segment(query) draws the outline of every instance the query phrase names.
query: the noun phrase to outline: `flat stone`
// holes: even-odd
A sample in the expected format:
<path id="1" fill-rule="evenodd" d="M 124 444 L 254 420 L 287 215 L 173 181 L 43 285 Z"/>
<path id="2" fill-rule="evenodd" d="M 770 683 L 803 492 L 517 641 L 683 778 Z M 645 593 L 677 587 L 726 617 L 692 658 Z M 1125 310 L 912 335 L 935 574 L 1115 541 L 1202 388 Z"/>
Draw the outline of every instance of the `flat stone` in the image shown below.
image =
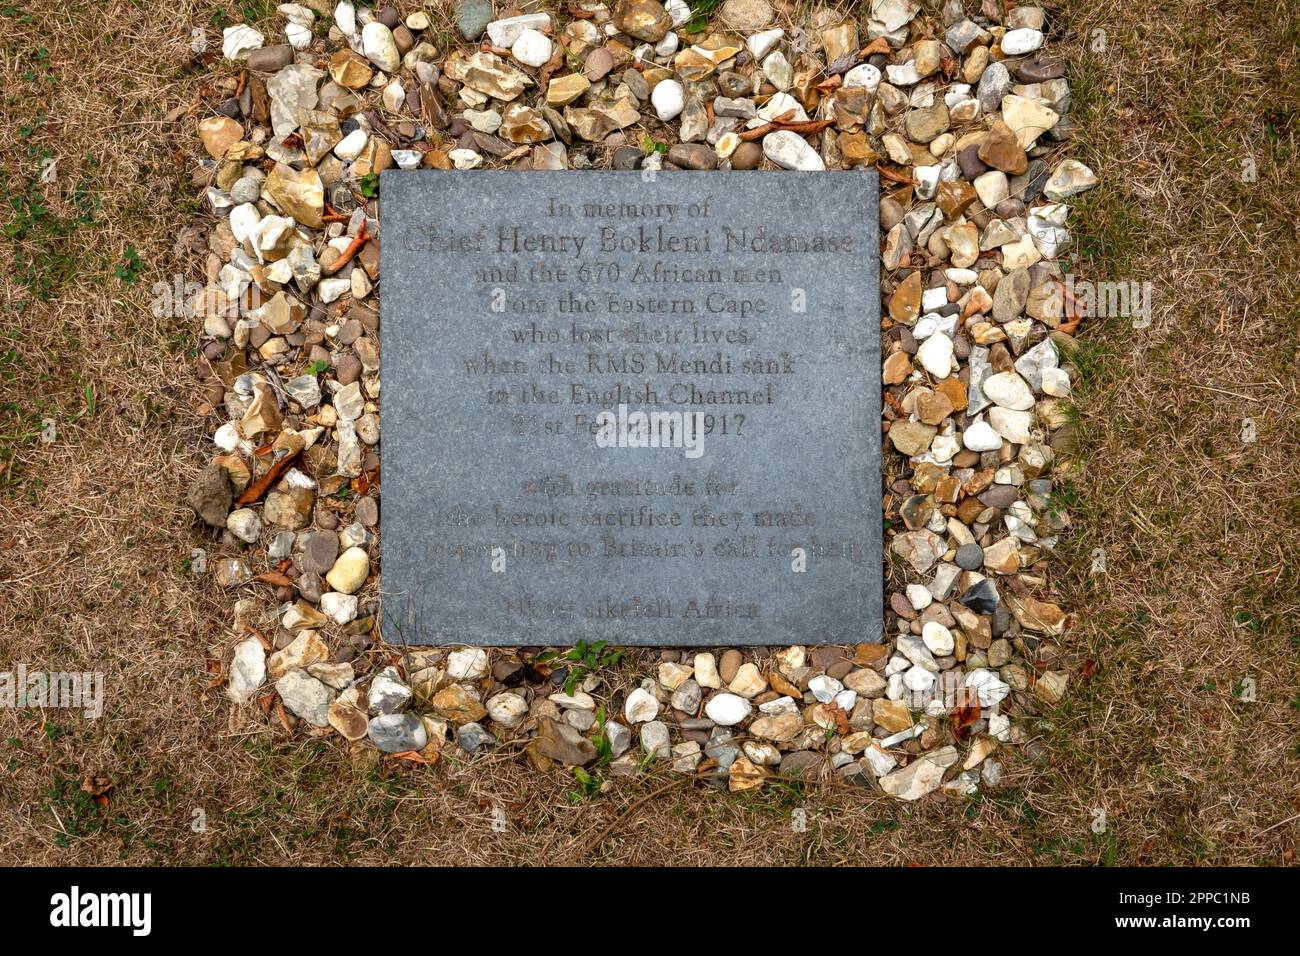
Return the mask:
<path id="1" fill-rule="evenodd" d="M 655 759 L 668 759 L 671 755 L 670 733 L 666 724 L 656 720 L 643 725 L 640 734 L 640 738 L 643 752 Z"/>
<path id="2" fill-rule="evenodd" d="M 234 119 L 223 116 L 206 117 L 198 122 L 198 133 L 205 150 L 215 159 L 223 158 L 228 149 L 243 138 L 243 127 Z"/>
<path id="3" fill-rule="evenodd" d="M 882 592 L 878 562 L 819 562 L 816 574 L 791 575 L 788 561 L 729 560 L 716 547 L 739 539 L 730 523 L 692 528 L 689 536 L 666 527 L 581 530 L 578 511 L 620 512 L 629 503 L 611 498 L 581 504 L 558 488 L 545 507 L 523 476 L 566 475 L 579 490 L 625 466 L 670 466 L 693 490 L 642 490 L 656 514 L 697 510 L 707 480 L 737 483 L 726 509 L 745 515 L 780 510 L 773 520 L 798 521 L 795 505 L 816 499 L 818 532 L 869 554 L 882 547 L 871 473 L 879 470 L 879 431 L 842 428 L 846 413 L 855 421 L 879 420 L 879 397 L 860 383 L 877 379 L 879 336 L 849 320 L 857 304 L 879 299 L 875 172 L 737 178 L 720 192 L 709 176 L 659 175 L 650 205 L 640 172 L 607 172 L 594 195 L 585 178 L 545 172 L 511 172 L 509 191 L 492 175 L 416 171 L 385 177 L 383 246 L 384 502 L 381 520 L 385 619 L 418 623 L 394 637 L 411 643 L 568 644 L 572 621 L 544 612 L 542 605 L 589 605 L 591 593 L 641 595 L 640 603 L 590 627 L 591 639 L 629 645 L 852 643 L 879 638 Z M 764 379 L 744 383 L 756 397 L 742 439 L 705 435 L 702 455 L 691 457 L 686 447 L 601 447 L 590 429 L 596 411 L 584 396 L 570 408 L 571 372 L 537 373 L 543 356 L 586 369 L 588 353 L 608 350 L 599 343 L 627 322 L 623 302 L 645 295 L 634 270 L 672 261 L 697 269 L 724 262 L 726 271 L 772 262 L 766 244 L 778 237 L 817 251 L 781 254 L 781 285 L 761 290 L 762 311 L 739 312 L 756 291 L 743 286 L 709 287 L 737 303 L 708 321 L 722 337 L 709 351 L 723 351 L 732 362 L 765 360 L 775 379 L 771 408 Z M 523 337 L 493 361 L 522 361 L 525 372 L 509 389 L 556 391 L 557 403 L 545 413 L 565 425 L 557 436 L 514 434 L 518 396 L 506 407 L 470 414 L 466 396 L 481 394 L 481 376 L 467 372 L 465 359 L 484 350 L 466 316 L 492 317 L 477 276 L 482 269 L 506 268 L 514 260 L 565 272 L 572 281 L 511 285 L 509 297 L 539 300 L 542 309 L 506 323 Z M 568 295 L 592 297 L 593 286 L 576 281 L 579 268 L 592 269 L 601 241 L 617 245 L 619 276 L 602 284 L 593 309 L 577 318 L 554 309 Z M 489 558 L 505 527 L 526 549 L 503 557 L 511 592 L 535 597 L 533 610 L 506 607 Z M 629 413 L 681 382 L 703 393 L 726 385 L 706 369 L 644 378 L 659 395 L 647 402 L 622 394 Z M 703 553 L 650 564 L 605 556 L 607 547 L 642 549 L 685 544 L 687 536 L 704 546 Z M 429 517 L 459 511 L 476 518 L 456 528 L 457 547 L 484 557 L 481 568 L 444 548 L 447 532 Z M 579 561 L 526 552 L 563 526 L 566 545 L 591 547 Z M 660 315 L 654 325 L 687 342 L 705 307 L 701 298 L 690 315 Z M 580 375 L 584 389 L 627 388 L 629 377 L 612 366 Z M 627 723 L 655 721 L 661 704 L 638 687 Z M 765 694 L 764 674 L 751 666 L 742 688 L 719 674 L 718 683 L 749 694 Z M 852 482 L 804 466 L 829 457 L 851 465 Z M 746 244 L 720 257 L 716 245 L 722 221 Z M 342 594 L 364 583 L 357 574 L 329 585 Z M 663 246 L 647 254 L 639 251 L 642 234 Z M 761 474 L 764 494 L 749 501 L 754 476 Z M 710 607 L 710 594 L 724 594 L 731 609 Z M 439 224 L 437 242 L 425 246 L 430 222 Z M 501 429 L 486 427 L 481 415 L 500 416 Z M 852 248 L 837 247 L 831 236 L 852 236 Z M 674 297 L 704 295 L 680 283 Z M 588 416 L 581 431 L 571 432 L 578 411 Z M 575 321 L 590 341 L 571 341 Z M 508 248 L 496 251 L 501 228 L 509 235 Z M 713 234 L 713 247 L 700 246 L 705 227 Z M 696 149 L 673 154 L 687 164 Z M 710 675 L 700 672 L 694 680 L 708 688 Z M 951 351 L 938 378 L 951 372 Z M 572 217 L 551 212 L 565 203 Z"/>
<path id="4" fill-rule="evenodd" d="M 324 684 L 302 670 L 292 670 L 275 682 L 276 690 L 288 710 L 308 723 L 318 727 L 328 726 L 328 712 L 329 706 L 334 697 L 334 692 Z"/>
<path id="5" fill-rule="evenodd" d="M 752 710 L 752 705 L 744 697 L 730 693 L 721 693 L 713 696 L 705 706 L 705 713 L 714 723 L 720 726 L 733 726 L 740 723 L 748 717 Z"/>
<path id="6" fill-rule="evenodd" d="M 699 684 L 694 679 L 686 679 L 673 690 L 670 701 L 672 708 L 683 713 L 695 715 L 698 711 L 702 702 L 702 691 Z"/>
<path id="7" fill-rule="evenodd" d="M 412 691 L 401 679 L 395 667 L 390 665 L 378 673 L 371 681 L 367 694 L 368 703 L 371 714 L 387 714 L 396 713 L 405 708 L 412 697 Z"/>
<path id="8" fill-rule="evenodd" d="M 728 769 L 728 788 L 730 792 L 741 792 L 761 787 L 768 773 L 762 768 L 754 765 L 745 754 L 740 754 L 733 760 Z"/>
<path id="9" fill-rule="evenodd" d="M 527 32 L 541 33 L 550 28 L 550 15 L 544 12 L 536 12 L 494 20 L 485 25 L 491 44 L 499 48 L 510 48 Z"/>
<path id="10" fill-rule="evenodd" d="M 983 382 L 982 387 L 984 394 L 997 405 L 1005 408 L 1023 411 L 1033 408 L 1034 402 L 1034 395 L 1028 384 L 1016 372 L 1003 372 L 991 376 Z"/>
<path id="11" fill-rule="evenodd" d="M 779 130 L 763 136 L 762 147 L 764 155 L 775 164 L 785 169 L 808 171 L 825 170 L 825 165 L 822 159 L 807 141 L 797 133 L 787 130 Z"/>
<path id="12" fill-rule="evenodd" d="M 454 13 L 457 28 L 465 40 L 471 41 L 476 40 L 482 35 L 493 15 L 493 8 L 491 0 L 458 0 Z"/>
<path id="13" fill-rule="evenodd" d="M 552 79 L 547 88 L 547 104 L 555 107 L 562 107 L 579 99 L 591 87 L 591 81 L 581 73 L 576 73 Z"/>
<path id="14" fill-rule="evenodd" d="M 266 653 L 259 639 L 253 635 L 236 645 L 229 670 L 227 681 L 227 695 L 237 703 L 247 703 L 251 700 L 266 678 Z"/>
<path id="15" fill-rule="evenodd" d="M 471 722 L 459 726 L 456 730 L 456 741 L 461 750 L 471 755 L 494 746 L 498 743 L 497 738 L 489 731 L 477 722 Z"/>
<path id="16" fill-rule="evenodd" d="M 749 726 L 748 731 L 753 737 L 772 740 L 779 743 L 792 741 L 803 731 L 803 718 L 797 713 L 784 712 L 774 715 L 757 717 Z"/>
<path id="17" fill-rule="evenodd" d="M 993 125 L 978 149 L 979 159 L 995 169 L 1011 175 L 1024 173 L 1029 163 L 1024 148 L 1014 130 L 999 119 Z"/>
<path id="18" fill-rule="evenodd" d="M 928 530 L 902 532 L 895 536 L 891 542 L 891 550 L 905 560 L 919 573 L 925 573 L 943 555 L 945 548 L 942 539 Z"/>
<path id="19" fill-rule="evenodd" d="M 303 64 L 292 64 L 280 70 L 266 82 L 266 91 L 270 100 L 270 112 L 273 130 L 276 136 L 281 138 L 289 136 L 299 126 L 302 111 L 316 108 L 318 101 L 317 86 L 326 74 L 322 70 Z"/>
<path id="20" fill-rule="evenodd" d="M 944 771 L 956 763 L 959 755 L 954 747 L 946 746 L 935 751 L 922 755 L 905 767 L 891 772 L 879 778 L 878 782 L 882 790 L 902 800 L 913 801 L 938 789 L 942 783 Z"/>
<path id="21" fill-rule="evenodd" d="M 223 28 L 222 54 L 226 59 L 237 60 L 245 58 L 254 51 L 262 47 L 265 37 L 256 29 L 246 24 L 238 24 Z"/>
<path id="22" fill-rule="evenodd" d="M 332 54 L 328 62 L 328 67 L 331 78 L 341 86 L 353 90 L 359 90 L 366 87 L 374 74 L 373 68 L 366 59 L 350 49 L 343 49 Z"/>
<path id="23" fill-rule="evenodd" d="M 511 101 L 518 97 L 533 81 L 526 75 L 490 52 L 478 52 L 467 59 L 464 77 L 465 85 L 479 92 L 503 101 Z"/>
<path id="24" fill-rule="evenodd" d="M 908 456 L 921 455 L 928 449 L 937 432 L 937 428 L 923 423 L 900 420 L 891 423 L 888 435 L 891 442 L 897 451 Z"/>
<path id="25" fill-rule="evenodd" d="M 595 745 L 574 728 L 562 722 L 543 717 L 539 724 L 535 745 L 539 751 L 548 757 L 567 766 L 577 766 L 586 765 L 596 758 L 597 752 Z"/>
<path id="26" fill-rule="evenodd" d="M 748 33 L 748 32 L 761 30 L 773 22 L 775 15 L 773 8 L 767 0 L 726 0 L 719 11 L 722 21 L 733 29 Z"/>
<path id="27" fill-rule="evenodd" d="M 475 694 L 468 688 L 460 684 L 453 684 L 436 692 L 430 701 L 433 710 L 441 716 L 457 723 L 466 723 L 479 720 L 487 714 L 487 710 Z"/>
<path id="28" fill-rule="evenodd" d="M 876 725 L 891 733 L 905 730 L 912 726 L 911 715 L 906 705 L 900 701 L 878 698 L 872 701 L 872 707 L 873 719 Z"/>
<path id="29" fill-rule="evenodd" d="M 314 228 L 323 227 L 324 201 L 324 188 L 319 174 L 315 169 L 299 170 L 277 163 L 266 180 L 266 191 L 280 209 L 303 225 Z"/>
<path id="30" fill-rule="evenodd" d="M 996 320 L 1003 323 L 1017 319 L 1023 312 L 1029 295 L 1031 281 L 1028 271 L 1024 269 L 1018 269 L 1009 273 L 1000 280 L 994 293 L 992 313 Z"/>
<path id="31" fill-rule="evenodd" d="M 1017 142 L 1022 149 L 1027 149 L 1035 143 L 1039 137 L 1053 128 L 1061 117 L 1057 112 L 1030 99 L 1012 94 L 1008 94 L 1002 100 L 1003 120 L 1016 136 Z"/>
<path id="32" fill-rule="evenodd" d="M 1095 173 L 1083 163 L 1073 159 L 1066 159 L 1059 164 L 1050 177 L 1044 187 L 1044 196 L 1054 201 L 1059 201 L 1086 191 L 1096 186 L 1099 181 Z"/>
<path id="33" fill-rule="evenodd" d="M 1024 444 L 1030 440 L 1033 421 L 1031 412 L 998 407 L 988 409 L 987 417 L 988 423 L 996 433 L 1006 440 L 1015 444 Z"/>
<path id="34" fill-rule="evenodd" d="M 348 740 L 355 741 L 365 737 L 369 729 L 369 720 L 363 706 L 364 702 L 361 691 L 355 687 L 341 692 L 330 705 L 327 713 L 329 725 Z"/>
<path id="35" fill-rule="evenodd" d="M 914 271 L 900 283 L 891 297 L 888 306 L 889 315 L 894 321 L 907 325 L 913 324 L 918 316 L 920 311 L 922 288 L 922 277 L 920 271 Z"/>
<path id="36" fill-rule="evenodd" d="M 826 761 L 822 755 L 813 751 L 805 750 L 793 752 L 784 756 L 781 761 L 778 772 L 784 777 L 801 777 L 807 779 L 817 779 Z"/>
<path id="37" fill-rule="evenodd" d="M 994 113 L 999 109 L 1012 84 L 1012 78 L 1006 66 L 1000 62 L 994 62 L 989 64 L 980 78 L 976 94 L 983 110 L 987 113 Z"/>
<path id="38" fill-rule="evenodd" d="M 926 144 L 950 128 L 950 119 L 947 106 L 940 100 L 930 107 L 913 110 L 906 115 L 904 123 L 908 138 L 917 143 Z"/>
<path id="39" fill-rule="evenodd" d="M 447 658 L 446 665 L 447 676 L 453 681 L 476 681 L 487 677 L 489 672 L 489 659 L 487 653 L 481 648 L 460 648 L 450 653 Z"/>
<path id="40" fill-rule="evenodd" d="M 368 722 L 368 734 L 372 742 L 382 751 L 388 753 L 399 753 L 422 750 L 428 743 L 428 735 L 423 721 L 417 716 L 409 714 L 387 714 L 375 717 Z"/>
<path id="41" fill-rule="evenodd" d="M 272 680 L 277 680 L 286 674 L 296 669 L 304 669 L 316 663 L 327 661 L 329 657 L 329 648 L 316 630 L 307 629 L 298 633 L 292 641 L 281 649 L 270 655 L 268 662 L 268 674 Z"/>
<path id="42" fill-rule="evenodd" d="M 212 527 L 225 528 L 232 499 L 232 489 L 227 471 L 219 465 L 213 464 L 205 467 L 199 474 L 191 485 L 186 497 L 187 503 L 206 524 Z"/>
<path id="43" fill-rule="evenodd" d="M 672 18 L 663 5 L 655 0 L 617 0 L 613 10 L 613 24 L 620 31 L 636 39 L 654 43 L 662 40 L 672 26 Z"/>

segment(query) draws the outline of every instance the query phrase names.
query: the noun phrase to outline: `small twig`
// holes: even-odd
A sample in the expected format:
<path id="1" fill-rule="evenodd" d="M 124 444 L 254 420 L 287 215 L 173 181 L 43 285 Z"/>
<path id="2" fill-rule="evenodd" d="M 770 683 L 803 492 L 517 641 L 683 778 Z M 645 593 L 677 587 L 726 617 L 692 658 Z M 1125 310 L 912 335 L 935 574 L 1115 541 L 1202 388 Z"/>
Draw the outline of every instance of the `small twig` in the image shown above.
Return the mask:
<path id="1" fill-rule="evenodd" d="M 1300 818 L 1300 814 L 1295 814 L 1295 815 L 1280 821 L 1258 832 L 1256 838 L 1260 837 L 1272 830 L 1294 821 Z"/>
<path id="2" fill-rule="evenodd" d="M 829 119 L 787 122 L 781 122 L 777 124 L 780 129 L 792 131 L 804 135 L 820 132 L 832 125 L 836 121 Z"/>
<path id="3" fill-rule="evenodd" d="M 265 474 L 252 482 L 236 500 L 236 504 L 242 507 L 257 501 L 262 497 L 279 478 L 300 453 L 294 453 L 288 455 L 271 465 Z"/>
<path id="4" fill-rule="evenodd" d="M 326 275 L 333 275 L 343 268 L 356 254 L 360 249 L 370 238 L 363 220 L 358 232 L 349 245 L 338 258 L 322 271 Z"/>
<path id="5" fill-rule="evenodd" d="M 775 130 L 777 125 L 770 122 L 763 125 L 739 134 L 742 141 L 748 142 L 758 139 Z"/>
<path id="6" fill-rule="evenodd" d="M 589 840 L 579 848 L 579 852 L 574 858 L 580 859 L 585 857 L 586 853 L 597 845 L 616 827 L 647 802 L 664 793 L 683 784 L 694 780 L 694 776 L 684 775 L 638 799 L 593 838 Z"/>
<path id="7" fill-rule="evenodd" d="M 794 115 L 792 110 L 761 126 L 740 134 L 741 141 L 752 141 L 774 131 L 787 130 L 803 135 L 819 132 L 833 125 L 834 121 L 829 119 L 798 121 L 786 118 Z"/>
<path id="8" fill-rule="evenodd" d="M 910 185 L 916 185 L 916 181 L 904 174 L 888 168 L 877 165 L 876 167 L 877 171 L 882 178 L 903 184 Z"/>

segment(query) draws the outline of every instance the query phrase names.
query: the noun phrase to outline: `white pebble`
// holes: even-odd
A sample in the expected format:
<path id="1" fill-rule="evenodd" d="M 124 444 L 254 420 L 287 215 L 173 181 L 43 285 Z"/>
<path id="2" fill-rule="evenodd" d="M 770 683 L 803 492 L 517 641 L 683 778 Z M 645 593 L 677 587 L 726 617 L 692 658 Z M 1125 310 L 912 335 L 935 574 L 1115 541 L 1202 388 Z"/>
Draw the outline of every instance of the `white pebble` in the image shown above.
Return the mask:
<path id="1" fill-rule="evenodd" d="M 955 641 L 952 633 L 947 627 L 936 621 L 932 621 L 925 624 L 922 631 L 922 639 L 926 647 L 936 656 L 947 656 L 953 653 L 955 646 Z"/>
<path id="2" fill-rule="evenodd" d="M 1027 383 L 1015 372 L 1001 372 L 988 377 L 980 385 L 984 396 L 1002 408 L 1025 411 L 1033 407 L 1034 399 L 1032 391 Z"/>
<path id="3" fill-rule="evenodd" d="M 789 130 L 780 130 L 768 134 L 763 138 L 762 145 L 765 156 L 777 165 L 785 169 L 808 171 L 820 171 L 825 169 L 824 163 L 815 149 L 799 134 Z"/>
<path id="4" fill-rule="evenodd" d="M 660 120 L 669 121 L 681 113 L 685 104 L 683 87 L 678 81 L 670 79 L 664 79 L 657 84 L 651 94 L 651 101 Z"/>
<path id="5" fill-rule="evenodd" d="M 744 698 L 734 694 L 726 693 L 719 693 L 709 700 L 705 707 L 705 712 L 709 719 L 719 726 L 733 726 L 744 720 L 752 710 L 752 705 Z"/>
<path id="6" fill-rule="evenodd" d="M 963 443 L 967 449 L 977 452 L 994 451 L 1001 447 L 1002 440 L 987 422 L 980 420 L 974 423 L 966 429 L 962 436 Z"/>
<path id="7" fill-rule="evenodd" d="M 882 77 L 879 69 L 872 64 L 864 63 L 854 68 L 844 75 L 842 87 L 846 88 L 863 87 L 869 92 L 874 92 L 878 87 Z"/>
<path id="8" fill-rule="evenodd" d="M 952 371 L 953 343 L 948 336 L 940 332 L 928 337 L 918 350 L 917 357 L 927 372 L 936 379 L 945 379 Z"/>
<path id="9" fill-rule="evenodd" d="M 363 151 L 368 140 L 368 133 L 363 129 L 358 128 L 347 135 L 334 147 L 334 153 L 340 159 L 346 161 L 355 160 Z"/>
<path id="10" fill-rule="evenodd" d="M 1055 397 L 1064 397 L 1069 395 L 1071 387 L 1069 376 L 1062 368 L 1047 368 L 1042 371 L 1042 390 L 1047 395 Z"/>
<path id="11" fill-rule="evenodd" d="M 511 55 L 518 61 L 532 67 L 540 67 L 544 65 L 550 60 L 553 49 L 552 41 L 539 31 L 532 29 L 524 29 L 511 47 Z"/>
<path id="12" fill-rule="evenodd" d="M 1036 29 L 1022 28 L 1009 31 L 1003 38 L 1001 42 L 1002 51 L 1009 56 L 1016 56 L 1030 53 L 1039 49 L 1042 45 L 1044 38 L 1042 33 Z"/>
<path id="13" fill-rule="evenodd" d="M 643 723 L 653 720 L 659 712 L 659 702 L 652 693 L 642 688 L 636 688 L 628 697 L 625 703 L 624 710 L 625 719 L 632 724 Z"/>

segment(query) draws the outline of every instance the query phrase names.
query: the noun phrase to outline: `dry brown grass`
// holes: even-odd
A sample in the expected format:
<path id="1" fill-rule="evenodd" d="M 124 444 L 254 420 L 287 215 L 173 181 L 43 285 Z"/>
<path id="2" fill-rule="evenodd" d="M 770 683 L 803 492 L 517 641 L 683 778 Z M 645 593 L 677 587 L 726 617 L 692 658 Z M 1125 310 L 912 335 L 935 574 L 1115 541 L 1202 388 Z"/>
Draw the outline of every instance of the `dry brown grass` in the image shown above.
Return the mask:
<path id="1" fill-rule="evenodd" d="M 172 107 L 189 103 L 204 71 L 190 66 L 189 28 L 212 15 L 210 3 L 0 3 L 6 190 L 26 187 L 44 148 L 60 157 L 58 184 L 37 189 L 58 217 L 75 219 L 77 182 L 97 201 L 92 221 L 61 237 L 30 231 L 0 251 L 8 309 L 1 333 L 0 421 L 0 663 L 107 672 L 107 714 L 97 722 L 60 712 L 0 711 L 0 860 L 18 863 L 580 863 L 690 864 L 1271 863 L 1289 861 L 1296 839 L 1300 568 L 1300 491 L 1292 458 L 1300 441 L 1295 304 L 1298 10 L 1286 4 L 1102 3 L 1065 0 L 1055 18 L 1074 63 L 1080 156 L 1101 172 L 1105 185 L 1087 196 L 1078 225 L 1084 278 L 1154 280 L 1159 311 L 1148 331 L 1114 319 L 1086 325 L 1079 421 L 1082 475 L 1072 484 L 1074 527 L 1055 582 L 1079 617 L 1067 640 L 1077 665 L 1067 702 L 1034 725 L 1045 764 L 1005 751 L 1006 785 L 973 801 L 902 806 L 859 791 L 780 784 L 735 797 L 667 776 L 621 781 L 575 805 L 567 775 L 536 776 L 513 754 L 435 766 L 359 766 L 338 738 L 310 741 L 256 721 L 231 730 L 220 692 L 208 692 L 207 650 L 229 645 L 227 600 L 182 570 L 198 534 L 180 495 L 208 452 L 188 321 L 151 316 L 149 285 L 193 264 L 172 258 L 173 233 L 198 214 L 188 177 L 197 150 L 190 125 L 158 122 Z M 53 284 L 48 301 L 34 301 L 19 281 L 25 261 Z M 106 808 L 78 792 L 87 773 L 113 780 Z M 134 284 L 113 274 L 131 244 L 145 263 Z M 59 441 L 47 446 L 33 436 L 44 416 L 58 419 Z M 1084 52 L 1091 27 L 1107 30 L 1107 53 Z M 1259 182 L 1238 181 L 1242 153 L 1255 155 Z M 1109 574 L 1087 575 L 1094 547 L 1107 549 Z M 1234 699 L 1241 678 L 1256 678 L 1258 703 Z M 1256 444 L 1237 440 L 1244 415 L 1259 423 Z M 807 833 L 790 829 L 793 807 L 808 809 Z M 1091 833 L 1092 808 L 1107 810 L 1108 831 Z M 507 832 L 492 832 L 492 808 L 506 810 Z M 193 810 L 207 812 L 208 832 L 191 832 Z M 1098 664 L 1090 680 L 1078 678 L 1084 661 Z"/>

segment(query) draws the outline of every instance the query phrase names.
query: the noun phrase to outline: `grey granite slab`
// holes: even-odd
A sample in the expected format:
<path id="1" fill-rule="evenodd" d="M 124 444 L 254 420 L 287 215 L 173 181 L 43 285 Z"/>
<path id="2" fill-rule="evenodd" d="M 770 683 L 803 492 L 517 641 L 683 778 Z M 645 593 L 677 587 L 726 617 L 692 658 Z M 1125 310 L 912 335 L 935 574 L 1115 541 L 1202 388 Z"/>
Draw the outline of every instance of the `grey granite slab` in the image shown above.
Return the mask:
<path id="1" fill-rule="evenodd" d="M 382 178 L 382 565 L 384 637 L 414 644 L 568 645 L 580 640 L 663 646 L 862 642 L 881 639 L 882 593 L 878 181 L 871 173 L 661 173 L 647 181 L 640 172 L 389 171 Z"/>

